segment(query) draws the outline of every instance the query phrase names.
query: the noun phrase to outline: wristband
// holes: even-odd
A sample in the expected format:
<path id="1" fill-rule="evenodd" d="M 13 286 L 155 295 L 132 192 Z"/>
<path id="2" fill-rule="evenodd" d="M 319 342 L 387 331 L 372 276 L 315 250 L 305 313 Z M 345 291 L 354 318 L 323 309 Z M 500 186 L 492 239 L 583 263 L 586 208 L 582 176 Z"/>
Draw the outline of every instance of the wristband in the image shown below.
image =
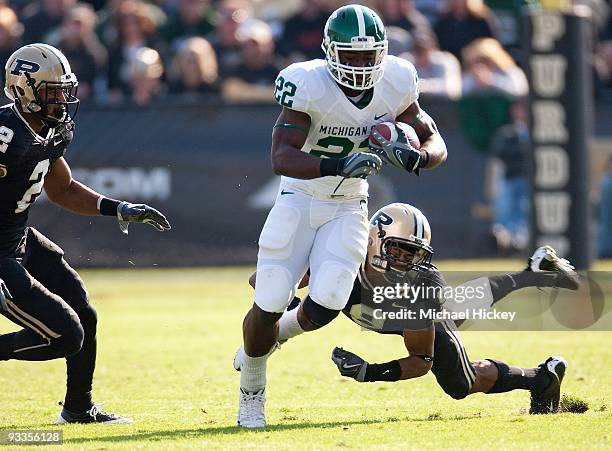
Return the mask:
<path id="1" fill-rule="evenodd" d="M 118 207 L 121 202 L 120 201 L 104 197 L 105 196 L 99 196 L 97 206 L 101 215 L 108 216 L 116 216 L 117 214 Z"/>
<path id="2" fill-rule="evenodd" d="M 325 158 L 321 159 L 320 168 L 320 172 L 322 177 L 329 176 L 336 176 L 340 174 L 340 167 L 341 163 L 340 159 Z"/>
<path id="3" fill-rule="evenodd" d="M 424 149 L 420 149 L 420 157 L 418 165 L 418 168 L 423 168 L 428 164 L 430 157 L 430 156 L 428 151 Z"/>

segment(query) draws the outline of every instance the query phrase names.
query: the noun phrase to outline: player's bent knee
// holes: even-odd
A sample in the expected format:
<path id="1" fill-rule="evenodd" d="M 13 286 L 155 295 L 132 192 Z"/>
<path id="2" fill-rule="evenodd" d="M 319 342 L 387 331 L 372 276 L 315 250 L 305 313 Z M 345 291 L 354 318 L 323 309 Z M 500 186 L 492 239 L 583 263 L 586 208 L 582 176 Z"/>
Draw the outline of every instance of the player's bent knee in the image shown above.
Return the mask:
<path id="1" fill-rule="evenodd" d="M 315 276 L 313 277 L 314 283 L 311 289 L 312 296 L 318 304 L 331 310 L 342 310 L 346 304 L 351 293 L 356 275 L 356 272 L 353 271 L 344 264 L 334 261 L 326 261 L 319 267 Z"/>
<path id="2" fill-rule="evenodd" d="M 77 353 L 81 350 L 85 337 L 85 333 L 83 327 L 80 323 L 76 322 L 75 324 L 57 339 L 57 344 L 61 349 L 63 354 L 67 357 L 73 355 Z"/>
<path id="3" fill-rule="evenodd" d="M 467 381 L 455 380 L 441 385 L 445 393 L 451 397 L 456 400 L 460 400 L 465 398 L 469 395 L 471 386 Z"/>
<path id="4" fill-rule="evenodd" d="M 322 327 L 326 325 L 335 319 L 339 314 L 341 310 L 335 310 L 329 309 L 323 306 L 312 300 L 309 295 L 304 301 L 303 305 L 303 309 L 304 313 L 308 319 L 312 324 L 318 328 Z"/>
<path id="5" fill-rule="evenodd" d="M 413 371 L 415 371 L 415 376 L 420 377 L 426 375 L 431 369 L 433 365 L 433 361 L 427 361 L 418 356 L 414 356 L 413 363 Z"/>
<path id="6" fill-rule="evenodd" d="M 82 326 L 84 330 L 87 335 L 95 334 L 97 327 L 97 312 L 91 304 L 87 304 L 85 308 L 80 309 L 76 311 Z"/>
<path id="7" fill-rule="evenodd" d="M 261 310 L 271 313 L 282 313 L 294 295 L 294 288 L 291 273 L 284 267 L 277 265 L 263 265 L 257 269 L 255 296 L 255 303 Z"/>

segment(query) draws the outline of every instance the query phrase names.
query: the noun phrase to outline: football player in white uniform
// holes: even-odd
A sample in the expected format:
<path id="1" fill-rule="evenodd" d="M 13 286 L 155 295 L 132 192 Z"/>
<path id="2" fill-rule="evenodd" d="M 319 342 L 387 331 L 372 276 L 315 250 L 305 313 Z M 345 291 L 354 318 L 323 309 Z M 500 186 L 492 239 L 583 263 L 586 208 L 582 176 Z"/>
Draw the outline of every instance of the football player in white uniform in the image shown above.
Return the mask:
<path id="1" fill-rule="evenodd" d="M 416 69 L 409 61 L 386 55 L 388 44 L 382 22 L 375 12 L 361 5 L 348 5 L 334 11 L 326 23 L 322 46 L 326 58 L 293 64 L 281 71 L 276 81 L 275 97 L 283 108 L 273 129 L 271 155 L 273 172 L 283 176 L 277 199 L 266 221 L 260 236 L 254 304 L 245 317 L 243 325 L 244 346 L 239 348 L 233 365 L 241 371 L 238 425 L 249 428 L 265 427 L 266 360 L 275 348 L 280 327 L 297 327 L 297 318 L 290 324 L 279 324 L 279 319 L 294 295 L 296 288 L 306 270 L 310 268 L 310 295 L 305 302 L 305 310 L 310 323 L 319 327 L 330 322 L 345 305 L 360 265 L 365 257 L 368 240 L 367 199 L 367 176 L 379 172 L 382 161 L 410 172 L 435 167 L 446 160 L 446 147 L 432 119 L 419 107 Z M 400 121 L 410 124 L 416 131 L 421 144 L 420 150 L 413 148 L 405 138 L 390 143 L 378 134 L 373 134 L 380 146 L 369 146 L 369 137 L 373 126 L 383 121 Z"/>

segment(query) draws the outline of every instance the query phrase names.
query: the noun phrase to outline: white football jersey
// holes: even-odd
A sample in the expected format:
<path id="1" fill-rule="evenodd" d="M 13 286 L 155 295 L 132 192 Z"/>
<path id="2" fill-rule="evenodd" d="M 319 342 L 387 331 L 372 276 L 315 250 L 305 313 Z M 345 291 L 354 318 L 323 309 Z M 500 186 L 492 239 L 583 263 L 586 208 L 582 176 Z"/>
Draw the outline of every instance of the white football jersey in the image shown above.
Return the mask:
<path id="1" fill-rule="evenodd" d="M 393 56 L 387 56 L 383 78 L 355 104 L 344 93 L 328 72 L 325 59 L 318 59 L 293 64 L 281 71 L 276 80 L 275 98 L 282 106 L 308 114 L 311 119 L 311 126 L 302 151 L 321 157 L 334 158 L 341 158 L 353 153 L 368 150 L 368 137 L 373 126 L 381 122 L 392 121 L 418 99 L 418 79 L 415 67 L 409 61 Z M 298 179 L 282 176 L 281 186 L 309 193 L 331 195 L 342 180 L 340 176 L 330 176 L 307 180 Z M 358 179 L 346 179 L 334 194 L 347 197 L 367 196 L 368 185 L 366 180 Z"/>

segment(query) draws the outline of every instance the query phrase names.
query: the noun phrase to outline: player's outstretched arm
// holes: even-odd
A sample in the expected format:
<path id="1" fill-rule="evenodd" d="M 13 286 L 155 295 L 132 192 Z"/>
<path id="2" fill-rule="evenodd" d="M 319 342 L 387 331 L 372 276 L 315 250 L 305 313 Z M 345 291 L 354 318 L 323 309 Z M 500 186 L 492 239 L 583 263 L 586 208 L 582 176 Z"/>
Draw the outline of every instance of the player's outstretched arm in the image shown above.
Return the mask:
<path id="1" fill-rule="evenodd" d="M 311 121 L 307 114 L 284 107 L 275 124 L 272 137 L 271 158 L 272 167 L 275 174 L 301 179 L 312 179 L 327 176 L 341 176 L 349 178 L 364 178 L 379 172 L 382 162 L 378 156 L 366 153 L 359 153 L 337 159 L 329 158 L 323 159 L 301 151 L 309 132 Z"/>
<path id="2" fill-rule="evenodd" d="M 65 209 L 78 214 L 95 216 L 100 215 L 117 216 L 122 232 L 127 234 L 129 222 L 140 222 L 149 224 L 161 232 L 170 229 L 170 225 L 164 215 L 155 209 L 144 204 L 134 204 L 106 198 L 90 188 L 72 178 L 71 171 L 64 158 L 60 158 L 53 165 L 49 173 L 45 179 L 44 188 L 50 200 Z"/>
<path id="3" fill-rule="evenodd" d="M 440 134 L 434 121 L 425 111 L 420 108 L 419 104 L 415 101 L 402 113 L 395 120 L 406 123 L 412 126 L 415 130 L 421 143 L 420 149 L 421 153 L 419 168 L 434 168 L 444 162 L 447 157 L 447 150 L 445 142 Z"/>

